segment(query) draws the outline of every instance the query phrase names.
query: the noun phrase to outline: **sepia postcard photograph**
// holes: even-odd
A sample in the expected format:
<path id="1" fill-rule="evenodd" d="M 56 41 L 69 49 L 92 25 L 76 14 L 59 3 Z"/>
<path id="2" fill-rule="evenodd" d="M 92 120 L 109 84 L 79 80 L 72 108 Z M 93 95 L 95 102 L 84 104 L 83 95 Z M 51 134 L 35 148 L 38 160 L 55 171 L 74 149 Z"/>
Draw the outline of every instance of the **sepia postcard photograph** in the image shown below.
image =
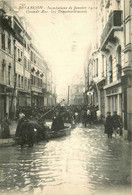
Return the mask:
<path id="1" fill-rule="evenodd" d="M 0 0 L 0 195 L 132 195 L 132 80 L 132 0 Z"/>

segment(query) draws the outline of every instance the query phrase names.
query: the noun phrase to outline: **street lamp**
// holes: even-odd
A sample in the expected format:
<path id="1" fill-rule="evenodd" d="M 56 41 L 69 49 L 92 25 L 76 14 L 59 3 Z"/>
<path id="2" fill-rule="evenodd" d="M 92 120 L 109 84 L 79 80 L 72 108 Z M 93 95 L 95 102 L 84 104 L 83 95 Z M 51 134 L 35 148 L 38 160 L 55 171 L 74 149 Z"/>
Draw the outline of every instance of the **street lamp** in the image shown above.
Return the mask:
<path id="1" fill-rule="evenodd" d="M 87 92 L 87 96 L 89 97 L 88 100 L 90 99 L 90 103 L 92 106 L 92 100 L 93 92 L 89 92 L 91 91 Z"/>

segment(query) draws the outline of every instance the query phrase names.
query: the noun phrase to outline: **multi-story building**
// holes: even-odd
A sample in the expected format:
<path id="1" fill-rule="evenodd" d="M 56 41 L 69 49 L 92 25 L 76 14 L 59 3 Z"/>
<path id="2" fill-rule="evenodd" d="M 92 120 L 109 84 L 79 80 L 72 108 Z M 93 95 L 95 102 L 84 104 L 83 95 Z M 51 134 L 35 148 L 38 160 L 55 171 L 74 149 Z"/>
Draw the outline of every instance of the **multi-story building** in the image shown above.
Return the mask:
<path id="1" fill-rule="evenodd" d="M 14 82 L 14 88 L 16 88 L 15 93 L 16 98 L 15 99 L 17 106 L 17 107 L 22 106 L 30 106 L 31 104 L 31 97 L 30 93 L 31 89 L 30 82 L 30 68 L 31 70 L 30 63 L 30 44 L 31 38 L 27 31 L 25 31 L 23 24 L 22 26 L 22 21 L 15 13 L 14 20 L 14 28 L 16 35 L 14 38 L 15 38 L 15 59 L 14 63 L 15 69 L 15 73 L 14 73 L 16 77 L 16 85 Z"/>
<path id="2" fill-rule="evenodd" d="M 43 78 L 44 74 L 47 74 L 43 72 L 43 59 L 39 53 L 36 47 L 32 44 L 31 45 L 31 102 L 32 106 L 36 106 L 39 107 L 44 105 L 44 99 L 42 90 L 43 86 Z"/>
<path id="3" fill-rule="evenodd" d="M 76 85 L 72 85 L 70 88 L 70 93 L 69 104 L 72 105 L 84 105 L 84 98 L 83 94 L 85 86 L 81 84 L 74 84 Z"/>
<path id="4" fill-rule="evenodd" d="M 14 91 L 14 54 L 15 43 L 14 38 L 14 30 L 12 25 L 12 21 L 10 16 L 6 15 L 5 11 L 2 9 L 0 9 L 0 50 L 0 110 L 1 110 L 0 114 L 0 118 L 2 118 L 6 112 L 7 113 L 8 113 L 10 109 L 10 105 L 12 101 L 12 95 Z"/>
<path id="5" fill-rule="evenodd" d="M 102 0 L 97 2 L 98 6 L 97 15 L 97 34 L 95 48 L 92 49 L 91 54 L 88 65 L 88 71 L 89 73 L 88 80 L 89 78 L 88 85 L 89 83 L 88 90 L 93 92 L 93 103 L 97 102 L 102 113 L 106 116 L 106 112 L 110 111 L 112 115 L 115 110 L 122 118 L 124 126 L 124 129 L 131 131 L 131 119 L 130 121 L 132 111 L 131 107 L 127 105 L 130 101 L 131 93 L 131 32 L 131 19 L 132 15 L 131 14 L 130 1 L 112 0 Z M 90 75 L 92 72 L 92 76 Z"/>
<path id="6" fill-rule="evenodd" d="M 0 4 L 1 8 L 0 11 L 0 65 L 1 63 L 0 70 L 0 119 L 7 113 L 11 115 L 16 114 L 16 110 L 20 107 L 30 106 L 34 106 L 41 107 L 45 105 L 51 105 L 56 103 L 51 100 L 56 98 L 55 94 L 52 95 L 52 73 L 42 56 L 34 45 L 31 34 L 30 35 L 29 28 L 30 28 L 25 22 L 24 18 L 18 16 L 11 6 L 10 3 L 2 1 Z"/>
<path id="7" fill-rule="evenodd" d="M 123 25 L 124 29 L 124 43 L 123 47 L 124 59 L 122 66 L 122 68 L 123 76 L 121 77 L 122 83 L 123 97 L 122 95 L 123 106 L 122 108 L 124 125 L 124 129 L 128 131 L 128 136 L 132 141 L 132 106 L 131 102 L 132 94 L 132 1 L 126 1 L 124 0 L 124 10 L 123 15 L 124 21 Z"/>
<path id="8" fill-rule="evenodd" d="M 122 66 L 124 57 L 123 56 L 123 5 L 122 1 L 117 1 L 113 0 L 115 1 L 103 1 L 101 2 L 101 6 L 102 12 L 100 12 L 100 16 L 102 19 L 102 24 L 103 30 L 101 34 L 100 49 L 102 54 L 105 56 L 106 60 L 106 64 L 105 64 L 107 71 L 106 78 L 106 82 L 104 87 L 105 93 L 106 111 L 110 111 L 113 115 L 113 111 L 117 111 L 119 115 L 123 116 L 122 115 L 122 88 L 121 77 L 123 73 L 122 72 Z"/>
<path id="9" fill-rule="evenodd" d="M 69 96 L 68 103 L 71 105 L 84 105 L 85 103 L 84 91 L 85 91 L 84 79 L 82 75 L 80 74 L 78 74 L 74 76 L 73 79 L 72 83 L 69 85 L 68 89 L 68 93 L 67 95 Z"/>

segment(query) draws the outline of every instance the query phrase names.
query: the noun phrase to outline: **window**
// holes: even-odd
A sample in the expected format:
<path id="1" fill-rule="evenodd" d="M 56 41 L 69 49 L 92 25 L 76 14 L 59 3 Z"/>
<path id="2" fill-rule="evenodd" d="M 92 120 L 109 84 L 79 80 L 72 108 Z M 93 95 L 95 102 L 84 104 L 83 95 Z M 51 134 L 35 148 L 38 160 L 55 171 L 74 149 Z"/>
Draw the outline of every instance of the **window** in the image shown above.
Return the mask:
<path id="1" fill-rule="evenodd" d="M 23 52 L 21 50 L 21 60 L 23 56 Z"/>
<path id="2" fill-rule="evenodd" d="M 118 46 L 117 51 L 117 64 L 121 64 L 121 46 Z"/>
<path id="3" fill-rule="evenodd" d="M 23 75 L 21 78 L 21 86 L 23 89 Z"/>
<path id="4" fill-rule="evenodd" d="M 20 57 L 20 50 L 18 48 L 18 61 Z"/>
<path id="5" fill-rule="evenodd" d="M 28 59 L 28 71 L 30 71 L 30 61 Z"/>
<path id="6" fill-rule="evenodd" d="M 104 55 L 102 55 L 102 77 L 104 77 Z"/>
<path id="7" fill-rule="evenodd" d="M 33 52 L 31 50 L 31 60 L 33 63 Z"/>
<path id="8" fill-rule="evenodd" d="M 18 75 L 16 73 L 16 86 L 18 86 Z M 14 77 L 15 77 L 15 76 L 14 75 Z"/>
<path id="9" fill-rule="evenodd" d="M 33 85 L 35 85 L 35 76 L 33 76 Z"/>
<path id="10" fill-rule="evenodd" d="M 18 87 L 20 87 L 20 75 L 18 75 Z"/>
<path id="11" fill-rule="evenodd" d="M 1 37 L 2 49 L 5 50 L 5 35 L 6 34 L 2 33 Z"/>
<path id="12" fill-rule="evenodd" d="M 109 59 L 109 83 L 112 83 L 113 81 L 113 71 L 111 70 L 113 69 L 112 65 L 113 67 L 112 62 L 112 56 L 110 56 Z"/>
<path id="13" fill-rule="evenodd" d="M 27 61 L 25 56 L 24 59 L 24 68 L 27 69 Z"/>
<path id="14" fill-rule="evenodd" d="M 31 84 L 33 84 L 33 75 L 31 75 Z"/>
<path id="15" fill-rule="evenodd" d="M 28 79 L 28 90 L 30 90 L 30 79 Z"/>
<path id="16" fill-rule="evenodd" d="M 96 76 L 98 76 L 98 58 L 96 58 Z"/>
<path id="17" fill-rule="evenodd" d="M 28 43 L 28 53 L 30 50 L 30 45 Z"/>
<path id="18" fill-rule="evenodd" d="M 10 55 L 11 53 L 11 40 L 12 39 L 8 38 L 8 49 Z"/>
<path id="19" fill-rule="evenodd" d="M 7 64 L 2 63 L 2 77 L 3 83 L 5 80 L 5 65 Z"/>
<path id="20" fill-rule="evenodd" d="M 117 79 L 120 79 L 122 70 L 121 69 L 121 46 L 118 46 L 117 51 L 117 66 L 116 64 L 117 72 Z"/>
<path id="21" fill-rule="evenodd" d="M 36 63 L 36 55 L 34 53 L 34 63 Z"/>
<path id="22" fill-rule="evenodd" d="M 27 78 L 25 78 L 25 89 L 27 89 Z"/>
<path id="23" fill-rule="evenodd" d="M 8 85 L 12 84 L 11 83 L 11 64 L 9 62 L 8 71 Z"/>

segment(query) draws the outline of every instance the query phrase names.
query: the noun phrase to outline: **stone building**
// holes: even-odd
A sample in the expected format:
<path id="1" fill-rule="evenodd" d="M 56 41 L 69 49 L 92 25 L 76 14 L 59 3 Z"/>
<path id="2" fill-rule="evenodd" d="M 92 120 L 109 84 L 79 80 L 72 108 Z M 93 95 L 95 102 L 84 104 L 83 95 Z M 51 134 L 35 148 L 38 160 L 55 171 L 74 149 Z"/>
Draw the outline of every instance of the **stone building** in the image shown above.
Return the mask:
<path id="1" fill-rule="evenodd" d="M 20 107 L 31 106 L 35 106 L 39 107 L 51 105 L 55 105 L 56 99 L 55 88 L 52 95 L 52 71 L 48 67 L 42 56 L 38 50 L 35 46 L 30 32 L 30 27 L 22 17 L 18 16 L 11 6 L 10 2 L 6 2 L 2 1 L 0 4 L 0 65 L 1 63 L 0 70 L 0 119 L 4 117 L 5 113 L 9 113 L 12 118 L 16 114 L 16 110 Z M 51 100 L 54 99 L 54 101 Z"/>
<path id="2" fill-rule="evenodd" d="M 28 32 L 26 30 L 25 32 L 24 26 L 21 19 L 15 13 L 14 20 L 14 28 L 16 35 L 14 38 L 15 40 L 15 59 L 14 67 L 15 65 L 14 73 L 16 77 L 15 84 L 14 82 L 15 92 L 16 98 L 15 99 L 17 107 L 22 106 L 30 106 L 31 104 L 31 97 L 30 90 L 31 92 L 30 79 L 30 68 L 31 70 L 30 63 L 30 44 L 31 38 Z M 16 87 L 15 85 L 16 83 Z"/>
<path id="3" fill-rule="evenodd" d="M 97 30 L 96 39 L 94 46 L 91 51 L 91 54 L 88 60 L 87 71 L 88 77 L 88 82 L 87 91 L 92 92 L 92 98 L 93 104 L 96 103 L 104 116 L 106 116 L 107 111 L 111 112 L 112 115 L 115 110 L 120 115 L 123 121 L 124 129 L 128 129 L 128 134 L 130 134 L 132 127 L 131 119 L 132 109 L 130 105 L 131 94 L 131 67 L 132 63 L 131 50 L 131 41 L 132 37 L 131 32 L 131 19 L 132 15 L 131 10 L 131 1 L 111 0 L 102 0 L 97 2 L 98 9 L 96 15 L 96 26 Z"/>
<path id="4" fill-rule="evenodd" d="M 132 106 L 131 102 L 132 96 L 132 1 L 126 1 L 124 0 L 124 10 L 123 15 L 124 21 L 123 25 L 124 31 L 124 47 L 123 45 L 124 60 L 122 68 L 123 75 L 121 78 L 122 82 L 123 98 L 122 96 L 123 102 L 123 109 L 122 107 L 124 125 L 124 129 L 128 131 L 128 136 L 132 141 Z"/>
<path id="5" fill-rule="evenodd" d="M 4 114 L 9 112 L 11 101 L 12 103 L 12 95 L 14 91 L 14 54 L 15 43 L 14 38 L 14 31 L 12 27 L 12 21 L 10 16 L 6 15 L 5 11 L 2 9 L 0 9 L 0 50 L 0 65 L 1 63 L 0 70 L 0 110 L 1 110 L 0 114 L 0 118 L 1 118 L 5 115 Z"/>
<path id="6" fill-rule="evenodd" d="M 44 99 L 42 89 L 44 86 L 44 81 L 43 77 L 44 77 L 46 73 L 46 68 L 44 73 L 43 71 L 43 59 L 39 53 L 36 47 L 31 43 L 31 105 L 33 106 L 42 107 L 40 106 L 44 105 Z"/>
<path id="7" fill-rule="evenodd" d="M 68 88 L 69 102 L 68 100 L 69 104 L 70 105 L 84 105 L 85 103 L 84 91 L 85 91 L 84 79 L 82 75 L 81 74 L 80 72 L 79 74 L 78 74 L 73 77 L 73 81 L 72 82 L 69 86 Z"/>

